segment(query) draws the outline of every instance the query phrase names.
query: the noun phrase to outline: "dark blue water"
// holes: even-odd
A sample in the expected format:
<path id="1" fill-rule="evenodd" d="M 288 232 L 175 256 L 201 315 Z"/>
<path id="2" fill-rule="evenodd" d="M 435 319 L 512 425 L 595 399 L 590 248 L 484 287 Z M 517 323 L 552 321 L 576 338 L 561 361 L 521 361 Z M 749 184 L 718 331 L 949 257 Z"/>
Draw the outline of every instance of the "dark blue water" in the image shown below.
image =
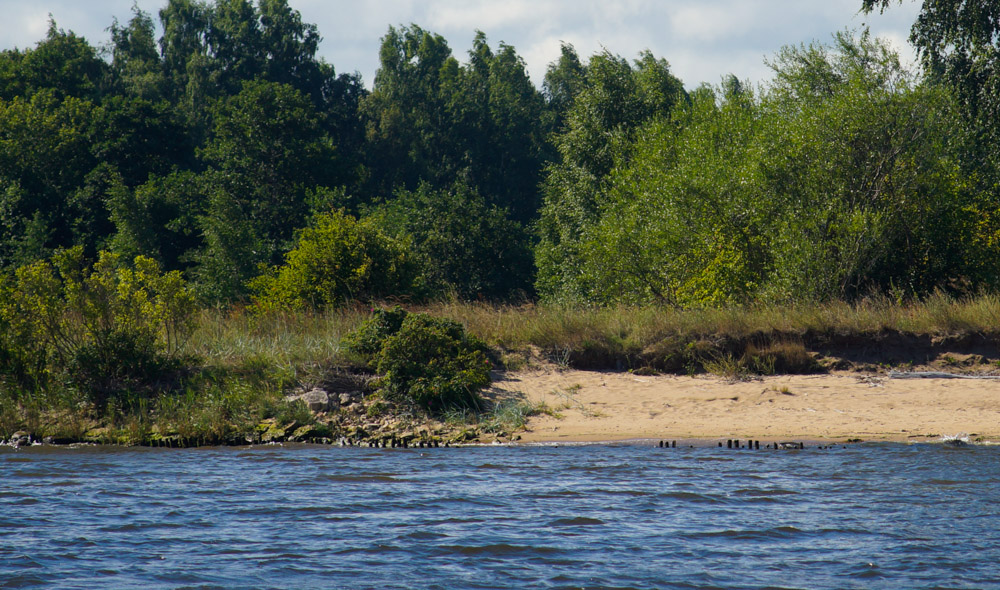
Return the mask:
<path id="1" fill-rule="evenodd" d="M 1000 576 L 1000 447 L 957 449 L 933 445 L 863 445 L 827 451 L 730 451 L 712 448 L 668 449 L 624 445 L 572 447 L 498 447 L 419 450 L 315 447 L 172 450 L 42 447 L 0 450 L 0 588 L 900 588 L 999 588 Z"/>

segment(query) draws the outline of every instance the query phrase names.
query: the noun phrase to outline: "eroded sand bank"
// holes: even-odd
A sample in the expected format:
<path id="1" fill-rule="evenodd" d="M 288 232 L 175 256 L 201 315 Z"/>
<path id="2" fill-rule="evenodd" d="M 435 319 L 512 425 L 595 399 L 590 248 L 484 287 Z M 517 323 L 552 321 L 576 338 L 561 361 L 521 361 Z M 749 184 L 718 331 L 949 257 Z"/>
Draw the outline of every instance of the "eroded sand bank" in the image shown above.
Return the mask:
<path id="1" fill-rule="evenodd" d="M 1000 380 L 936 379 L 891 379 L 884 376 L 849 373 L 778 376 L 749 381 L 731 382 L 712 376 L 650 376 L 544 368 L 508 375 L 494 383 L 500 394 L 522 394 L 531 402 L 543 402 L 555 415 L 534 415 L 521 435 L 523 442 L 562 441 L 609 441 L 641 438 L 662 439 L 751 438 L 765 440 L 780 439 L 894 441 L 918 440 L 962 434 L 1000 441 Z"/>

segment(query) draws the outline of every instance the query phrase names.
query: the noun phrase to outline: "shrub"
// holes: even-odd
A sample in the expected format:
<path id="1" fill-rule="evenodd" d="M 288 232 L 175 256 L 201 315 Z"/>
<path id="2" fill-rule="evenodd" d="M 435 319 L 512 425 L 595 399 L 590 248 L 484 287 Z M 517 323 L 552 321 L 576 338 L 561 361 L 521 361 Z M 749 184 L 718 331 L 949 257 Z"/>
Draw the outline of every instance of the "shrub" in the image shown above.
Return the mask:
<path id="1" fill-rule="evenodd" d="M 378 353 L 386 339 L 390 336 L 398 332 L 408 314 L 404 309 L 397 306 L 390 310 L 380 308 L 374 310 L 371 317 L 355 330 L 344 337 L 343 343 L 348 350 L 369 359 Z"/>
<path id="2" fill-rule="evenodd" d="M 478 392 L 490 384 L 490 364 L 485 354 L 485 344 L 466 333 L 462 325 L 454 321 L 421 313 L 411 314 L 397 308 L 390 311 L 380 310 L 346 339 L 349 349 L 364 356 L 380 375 L 381 391 L 387 398 L 412 403 L 434 413 L 454 407 L 479 407 L 481 400 Z"/>
<path id="3" fill-rule="evenodd" d="M 194 300 L 178 272 L 161 273 L 156 262 L 146 257 L 136 257 L 132 266 L 123 265 L 119 256 L 102 251 L 92 267 L 86 266 L 81 247 L 55 254 L 51 261 L 40 261 L 18 269 L 10 287 L 0 299 L 0 316 L 12 335 L 4 338 L 5 358 L 17 360 L 36 354 L 50 362 L 36 369 L 30 380 L 40 383 L 51 371 L 62 373 L 94 402 L 101 404 L 110 396 L 126 390 L 136 390 L 155 382 L 165 368 L 172 365 L 193 328 Z"/>
<path id="4" fill-rule="evenodd" d="M 287 253 L 285 265 L 271 270 L 250 282 L 255 305 L 259 310 L 282 309 L 322 308 L 341 305 L 346 301 L 375 299 L 391 296 L 407 296 L 417 293 L 416 268 L 404 243 L 386 236 L 368 219 L 358 220 L 340 211 L 317 215 L 312 226 L 302 231 L 295 248 Z"/>

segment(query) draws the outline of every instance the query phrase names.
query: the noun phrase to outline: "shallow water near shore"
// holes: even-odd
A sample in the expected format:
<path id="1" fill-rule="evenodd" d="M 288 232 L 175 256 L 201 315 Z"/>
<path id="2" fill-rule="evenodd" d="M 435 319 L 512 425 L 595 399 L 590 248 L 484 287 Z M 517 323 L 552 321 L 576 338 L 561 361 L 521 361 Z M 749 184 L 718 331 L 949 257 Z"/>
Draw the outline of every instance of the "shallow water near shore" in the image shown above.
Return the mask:
<path id="1" fill-rule="evenodd" d="M 188 450 L 38 447 L 0 450 L 0 588 L 656 588 L 979 588 L 1000 586 L 1000 447 L 876 444 L 798 451 L 734 451 L 709 447 L 665 449 L 645 444 L 398 449 L 340 448 L 312 446 L 192 449 Z"/>

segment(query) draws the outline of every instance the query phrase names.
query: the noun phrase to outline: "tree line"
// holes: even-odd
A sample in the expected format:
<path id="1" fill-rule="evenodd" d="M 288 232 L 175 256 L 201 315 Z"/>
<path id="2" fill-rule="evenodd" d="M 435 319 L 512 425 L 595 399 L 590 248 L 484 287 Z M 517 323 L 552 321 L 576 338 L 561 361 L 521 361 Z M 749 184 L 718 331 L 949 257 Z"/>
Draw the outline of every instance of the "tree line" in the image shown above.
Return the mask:
<path id="1" fill-rule="evenodd" d="M 0 266 L 9 273 L 75 248 L 87 260 L 153 261 L 164 271 L 182 273 L 203 303 L 250 302 L 263 308 L 324 307 L 374 299 L 548 300 L 590 304 L 649 303 L 689 306 L 857 298 L 876 293 L 915 297 L 938 289 L 967 292 L 1000 288 L 1000 231 L 995 112 L 999 94 L 988 65 L 995 35 L 959 39 L 964 21 L 934 11 L 974 4 L 938 2 L 925 9 L 913 31 L 924 68 L 911 73 L 887 45 L 863 31 L 837 33 L 832 42 L 786 47 L 769 60 L 774 80 L 754 88 L 734 76 L 687 91 L 665 60 L 645 51 L 633 60 L 604 51 L 583 60 L 569 44 L 548 68 L 541 89 L 534 86 L 516 49 L 476 31 L 469 54 L 459 61 L 444 38 L 416 25 L 389 27 L 380 46 L 380 65 L 371 89 L 316 56 L 321 34 L 284 0 L 168 0 L 159 12 L 159 40 L 152 16 L 136 8 L 127 23 L 111 22 L 109 42 L 99 47 L 51 22 L 47 35 L 33 47 L 0 52 Z M 864 1 L 864 9 L 887 8 L 889 3 Z"/>

